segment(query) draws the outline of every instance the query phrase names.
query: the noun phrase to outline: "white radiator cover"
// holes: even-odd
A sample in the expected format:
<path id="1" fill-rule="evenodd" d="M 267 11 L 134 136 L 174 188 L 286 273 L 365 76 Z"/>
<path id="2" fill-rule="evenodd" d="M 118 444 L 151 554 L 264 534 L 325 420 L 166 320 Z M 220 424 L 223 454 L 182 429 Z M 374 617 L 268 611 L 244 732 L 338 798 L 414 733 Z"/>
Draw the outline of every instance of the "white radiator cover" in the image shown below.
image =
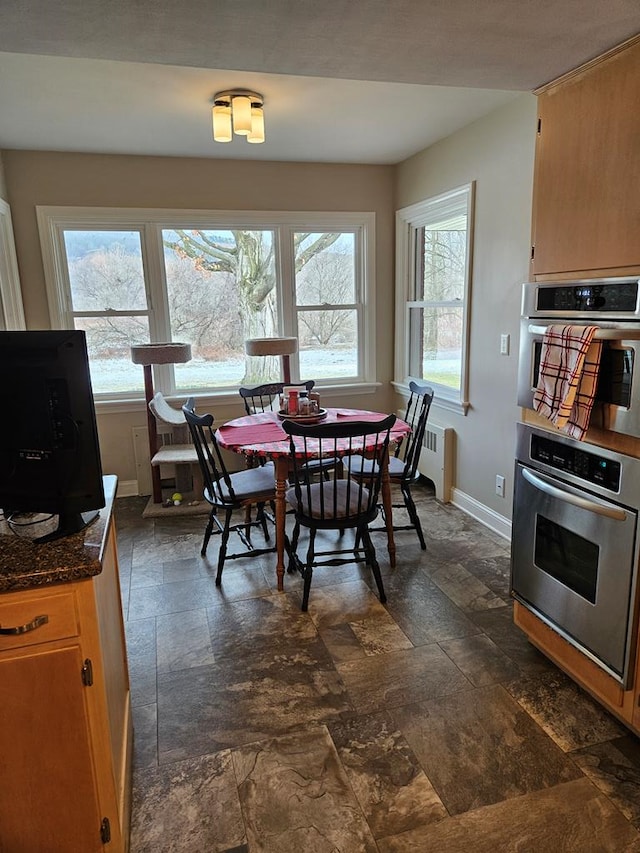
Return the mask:
<path id="1" fill-rule="evenodd" d="M 421 451 L 418 466 L 420 474 L 431 480 L 434 484 L 437 499 L 445 503 L 450 503 L 453 483 L 455 432 L 453 428 L 439 426 L 428 421 L 426 427 L 423 447 Z M 402 418 L 405 414 L 398 411 L 398 417 Z"/>
<path id="2" fill-rule="evenodd" d="M 421 474 L 431 480 L 434 484 L 437 498 L 446 503 L 450 502 L 453 483 L 453 475 L 455 432 L 452 428 L 445 428 L 427 422 L 424 439 L 424 445 L 421 450 L 418 468 Z"/>

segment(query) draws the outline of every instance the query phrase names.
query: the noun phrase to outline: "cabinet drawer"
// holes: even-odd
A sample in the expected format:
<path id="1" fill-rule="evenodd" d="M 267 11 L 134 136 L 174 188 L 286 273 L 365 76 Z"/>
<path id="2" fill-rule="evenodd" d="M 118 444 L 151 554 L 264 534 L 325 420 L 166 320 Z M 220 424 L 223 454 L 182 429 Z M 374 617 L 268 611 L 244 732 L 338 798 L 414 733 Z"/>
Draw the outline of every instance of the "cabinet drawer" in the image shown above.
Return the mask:
<path id="1" fill-rule="evenodd" d="M 79 627 L 75 595 L 71 591 L 48 595 L 10 594 L 0 597 L 0 629 L 20 628 L 20 633 L 0 634 L 0 651 L 73 637 L 79 634 Z M 40 625 L 37 617 L 46 617 L 47 621 Z"/>

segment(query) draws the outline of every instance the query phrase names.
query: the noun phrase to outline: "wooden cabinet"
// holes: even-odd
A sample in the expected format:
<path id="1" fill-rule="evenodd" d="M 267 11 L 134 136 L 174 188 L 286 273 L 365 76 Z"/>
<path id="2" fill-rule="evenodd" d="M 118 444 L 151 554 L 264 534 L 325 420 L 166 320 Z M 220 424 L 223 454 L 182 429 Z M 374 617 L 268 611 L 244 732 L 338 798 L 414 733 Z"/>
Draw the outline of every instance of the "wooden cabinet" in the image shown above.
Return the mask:
<path id="1" fill-rule="evenodd" d="M 0 635 L 0 773 L 4 788 L 0 801 L 0 853 L 124 853 L 128 848 L 132 735 L 127 664 L 119 587 L 115 530 L 110 523 L 102 554 L 102 571 L 99 575 L 67 583 L 0 594 L 0 625 L 3 629 L 27 626 L 23 633 Z"/>
<path id="2" fill-rule="evenodd" d="M 587 273 L 588 277 L 640 271 L 640 108 L 640 38 L 636 38 L 538 91 L 539 123 L 535 165 L 532 240 L 533 245 L 532 276 L 566 273 Z"/>
<path id="3" fill-rule="evenodd" d="M 635 676 L 631 688 L 626 690 L 612 677 L 517 601 L 514 604 L 514 622 L 527 636 L 534 645 L 630 729 L 640 736 L 640 646 L 637 650 Z"/>
<path id="4" fill-rule="evenodd" d="M 640 273 L 640 35 L 538 91 L 539 126 L 535 163 L 533 209 L 531 278 L 595 278 Z M 514 605 L 514 621 L 527 635 L 530 641 L 639 736 L 640 734 L 640 630 L 635 641 L 637 645 L 634 677 L 628 690 L 517 601 Z M 639 457 L 640 443 L 632 437 L 590 428 L 589 441 Z M 550 425 L 533 412 L 523 411 L 523 421 L 548 429 Z"/>

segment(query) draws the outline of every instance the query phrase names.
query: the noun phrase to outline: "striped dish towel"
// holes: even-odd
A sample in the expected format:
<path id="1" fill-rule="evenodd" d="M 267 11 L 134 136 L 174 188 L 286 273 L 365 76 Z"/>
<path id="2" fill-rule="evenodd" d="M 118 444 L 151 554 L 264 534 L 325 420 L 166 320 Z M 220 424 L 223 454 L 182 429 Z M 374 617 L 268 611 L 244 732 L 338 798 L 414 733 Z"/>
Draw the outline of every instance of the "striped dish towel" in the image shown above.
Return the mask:
<path id="1" fill-rule="evenodd" d="M 547 329 L 543 339 L 538 382 L 534 395 L 534 409 L 566 434 L 581 440 L 587 431 L 596 390 L 602 342 L 594 339 L 596 326 L 568 326 L 550 325 Z"/>

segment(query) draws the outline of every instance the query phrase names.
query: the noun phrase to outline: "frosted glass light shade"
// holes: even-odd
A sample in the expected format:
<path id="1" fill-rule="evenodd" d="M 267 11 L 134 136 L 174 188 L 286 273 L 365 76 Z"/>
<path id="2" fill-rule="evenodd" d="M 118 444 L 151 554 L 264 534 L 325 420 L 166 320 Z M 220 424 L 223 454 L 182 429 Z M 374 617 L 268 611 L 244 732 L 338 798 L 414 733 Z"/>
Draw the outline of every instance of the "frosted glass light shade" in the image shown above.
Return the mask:
<path id="1" fill-rule="evenodd" d="M 232 141 L 234 134 L 245 137 L 248 142 L 255 143 L 265 142 L 264 112 L 264 99 L 261 94 L 247 89 L 230 89 L 217 92 L 213 98 L 212 122 L 214 140 L 220 142 L 228 142 Z"/>
<path id="2" fill-rule="evenodd" d="M 231 142 L 232 136 L 231 107 L 229 103 L 219 103 L 213 105 L 213 132 L 214 140 L 220 142 Z"/>
<path id="3" fill-rule="evenodd" d="M 233 131 L 237 134 L 247 136 L 251 131 L 251 101 L 249 97 L 242 95 L 233 96 L 232 103 Z"/>
<path id="4" fill-rule="evenodd" d="M 252 143 L 263 143 L 265 140 L 264 117 L 264 113 L 261 106 L 252 105 L 251 112 L 251 130 L 247 137 L 247 142 Z"/>

